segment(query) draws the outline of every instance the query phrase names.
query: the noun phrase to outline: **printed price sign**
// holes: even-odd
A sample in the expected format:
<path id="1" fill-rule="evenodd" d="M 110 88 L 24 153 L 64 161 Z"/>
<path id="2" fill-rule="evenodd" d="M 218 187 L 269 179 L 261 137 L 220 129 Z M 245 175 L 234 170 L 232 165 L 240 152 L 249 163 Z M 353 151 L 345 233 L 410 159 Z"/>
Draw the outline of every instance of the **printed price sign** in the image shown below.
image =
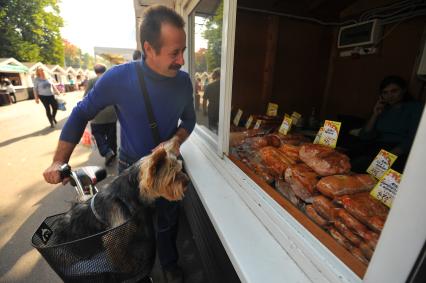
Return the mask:
<path id="1" fill-rule="evenodd" d="M 254 128 L 255 129 L 259 129 L 261 125 L 262 121 L 263 120 L 257 120 L 255 125 Z"/>
<path id="2" fill-rule="evenodd" d="M 243 113 L 243 112 L 240 108 L 234 118 L 233 123 L 236 126 L 238 126 L 240 120 Z"/>
<path id="3" fill-rule="evenodd" d="M 323 132 L 324 127 L 323 129 L 323 127 L 319 127 L 321 128 L 319 129 L 315 138 L 313 144 L 318 144 L 321 136 Z"/>
<path id="4" fill-rule="evenodd" d="M 397 158 L 397 156 L 383 149 L 382 149 L 372 162 L 366 171 L 373 176 L 378 179 L 381 179 L 382 177 L 385 173 L 390 168 Z"/>
<path id="5" fill-rule="evenodd" d="M 391 208 L 394 199 L 398 191 L 398 188 L 401 180 L 402 174 L 399 173 L 391 169 L 389 169 L 383 176 L 382 178 L 370 193 L 374 197 L 383 203 L 390 208 Z"/>
<path id="6" fill-rule="evenodd" d="M 279 129 L 279 133 L 283 134 L 284 135 L 288 135 L 286 134 L 290 131 L 292 123 L 292 118 L 286 114 L 281 125 Z"/>
<path id="7" fill-rule="evenodd" d="M 278 110 L 278 104 L 272 103 L 268 103 L 267 110 L 267 111 L 266 115 L 269 116 L 277 116 Z"/>
<path id="8" fill-rule="evenodd" d="M 249 129 L 249 128 L 251 125 L 253 121 L 253 115 L 250 115 L 247 121 L 246 120 L 245 128 L 248 129 Z"/>
<path id="9" fill-rule="evenodd" d="M 297 112 L 293 112 L 291 116 L 293 126 L 294 125 L 296 125 L 301 117 L 301 116 L 302 115 Z"/>
<path id="10" fill-rule="evenodd" d="M 323 127 L 323 131 L 320 137 L 319 142 L 320 144 L 328 146 L 334 148 L 336 147 L 338 137 L 340 129 L 341 123 L 339 122 L 332 121 L 326 120 Z"/>

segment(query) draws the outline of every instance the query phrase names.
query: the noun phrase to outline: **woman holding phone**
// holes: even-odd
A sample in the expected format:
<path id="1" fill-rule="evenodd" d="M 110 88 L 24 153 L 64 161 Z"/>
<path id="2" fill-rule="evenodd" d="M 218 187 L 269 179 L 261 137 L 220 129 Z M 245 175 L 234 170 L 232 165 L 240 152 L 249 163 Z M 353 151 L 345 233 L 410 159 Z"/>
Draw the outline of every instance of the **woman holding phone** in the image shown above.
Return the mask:
<path id="1" fill-rule="evenodd" d="M 359 138 L 366 142 L 365 151 L 363 155 L 358 157 L 353 160 L 352 165 L 354 171 L 365 171 L 371 162 L 382 148 L 398 156 L 396 163 L 391 167 L 400 172 L 403 171 L 407 157 L 414 139 L 423 108 L 422 104 L 414 100 L 408 93 L 406 81 L 398 76 L 387 76 L 381 82 L 379 88 L 379 97 L 373 109 L 372 114 L 367 123 L 360 132 Z"/>

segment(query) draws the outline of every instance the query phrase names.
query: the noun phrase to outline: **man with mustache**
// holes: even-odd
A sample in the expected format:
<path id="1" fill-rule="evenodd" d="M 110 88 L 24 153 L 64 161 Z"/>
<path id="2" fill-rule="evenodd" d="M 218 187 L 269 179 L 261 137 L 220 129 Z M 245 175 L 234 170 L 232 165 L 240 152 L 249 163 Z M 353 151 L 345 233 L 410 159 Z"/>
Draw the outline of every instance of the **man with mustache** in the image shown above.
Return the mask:
<path id="1" fill-rule="evenodd" d="M 184 63 L 183 54 L 186 48 L 186 35 L 184 29 L 184 20 L 174 11 L 164 6 L 152 6 L 146 9 L 140 29 L 140 39 L 144 55 L 143 59 L 112 67 L 98 80 L 90 92 L 73 110 L 61 133 L 59 142 L 51 165 L 44 171 L 44 178 L 49 183 L 55 184 L 61 182 L 59 171 L 61 165 L 68 162 L 73 151 L 80 139 L 87 123 L 101 110 L 110 105 L 114 105 L 121 127 L 121 143 L 119 153 L 119 171 L 123 170 L 159 146 L 174 145 L 174 150 L 178 155 L 180 145 L 185 141 L 192 131 L 195 125 L 195 115 L 192 84 L 188 73 L 179 70 Z M 156 209 L 157 247 L 161 266 L 168 282 L 183 282 L 183 274 L 181 269 L 177 264 L 178 258 L 176 243 L 179 204 L 161 198 L 155 203 Z M 142 71 L 160 138 L 160 145 L 155 142 L 152 129 L 149 121 L 145 102 L 139 81 L 137 67 Z"/>

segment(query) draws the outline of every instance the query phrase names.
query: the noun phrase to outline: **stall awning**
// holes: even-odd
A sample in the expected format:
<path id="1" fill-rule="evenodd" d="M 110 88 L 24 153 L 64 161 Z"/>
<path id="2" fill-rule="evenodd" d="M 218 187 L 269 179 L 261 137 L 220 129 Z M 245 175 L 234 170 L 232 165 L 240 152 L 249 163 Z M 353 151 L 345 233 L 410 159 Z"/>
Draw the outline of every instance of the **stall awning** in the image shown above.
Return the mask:
<path id="1" fill-rule="evenodd" d="M 29 70 L 26 66 L 8 65 L 3 65 L 1 66 L 0 67 L 0 72 L 13 72 L 24 73 L 29 71 Z"/>

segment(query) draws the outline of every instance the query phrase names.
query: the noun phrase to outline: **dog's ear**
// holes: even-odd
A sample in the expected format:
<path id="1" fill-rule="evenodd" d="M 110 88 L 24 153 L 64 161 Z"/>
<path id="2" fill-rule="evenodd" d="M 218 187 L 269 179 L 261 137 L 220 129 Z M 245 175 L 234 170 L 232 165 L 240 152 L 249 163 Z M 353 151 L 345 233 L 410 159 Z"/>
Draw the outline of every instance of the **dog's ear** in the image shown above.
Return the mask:
<path id="1" fill-rule="evenodd" d="M 150 159 L 149 171 L 149 175 L 153 178 L 155 177 L 157 173 L 160 169 L 165 163 L 166 162 L 167 154 L 166 150 L 163 148 L 162 148 L 155 150 L 152 154 L 152 155 Z"/>

